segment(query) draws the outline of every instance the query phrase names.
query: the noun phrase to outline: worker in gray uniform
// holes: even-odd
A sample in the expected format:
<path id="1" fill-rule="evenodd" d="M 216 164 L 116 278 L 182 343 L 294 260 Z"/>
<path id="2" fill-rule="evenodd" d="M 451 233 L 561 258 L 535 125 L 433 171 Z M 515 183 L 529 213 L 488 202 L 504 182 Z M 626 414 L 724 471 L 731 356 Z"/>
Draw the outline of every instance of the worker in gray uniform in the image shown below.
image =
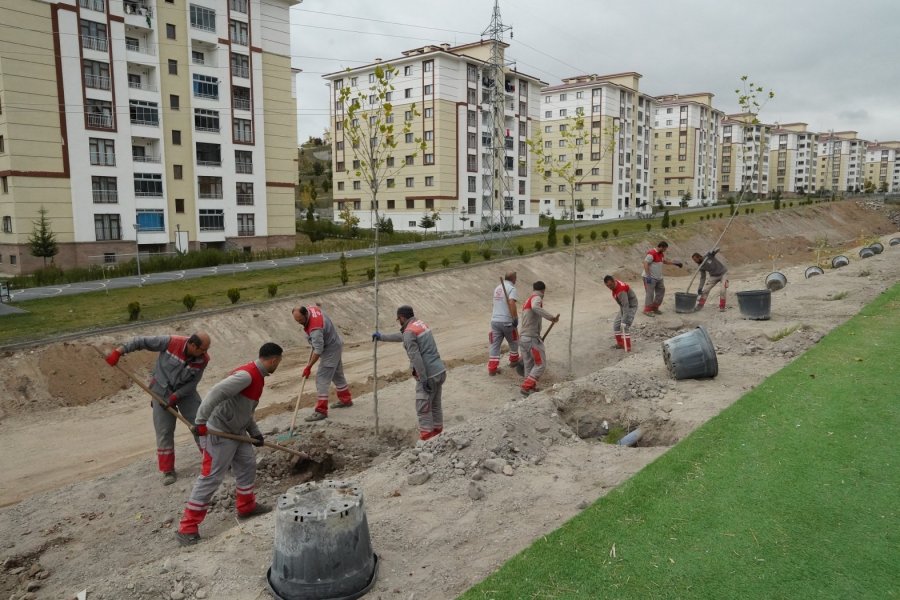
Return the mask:
<path id="1" fill-rule="evenodd" d="M 704 306 L 710 293 L 715 286 L 721 283 L 719 290 L 719 311 L 726 311 L 726 295 L 728 286 L 727 267 L 717 255 L 720 249 L 716 248 L 703 255 L 694 252 L 691 259 L 699 266 L 700 278 L 698 286 L 698 299 L 695 311 L 701 310 Z"/>
<path id="2" fill-rule="evenodd" d="M 203 451 L 200 474 L 195 482 L 175 536 L 180 545 L 191 545 L 200 541 L 199 526 L 207 514 L 209 503 L 230 468 L 233 473 L 236 485 L 235 504 L 238 518 L 243 519 L 271 511 L 271 506 L 257 502 L 254 490 L 256 471 L 256 457 L 254 449 L 247 443 L 210 434 L 210 430 L 254 438 L 253 446 L 264 446 L 264 437 L 253 418 L 263 390 L 265 378 L 275 372 L 282 359 L 283 350 L 279 345 L 270 342 L 262 345 L 256 360 L 235 368 L 230 375 L 213 387 L 201 404 L 196 416 L 194 431 L 200 438 Z"/>
<path id="3" fill-rule="evenodd" d="M 177 410 L 192 424 L 201 402 L 197 387 L 210 360 L 207 352 L 211 342 L 208 334 L 199 330 L 190 336 L 162 336 L 136 337 L 106 354 L 106 362 L 111 366 L 116 366 L 122 355 L 139 350 L 159 352 L 149 387 L 156 396 L 165 400 L 169 408 Z M 151 406 L 156 437 L 158 469 L 163 475 L 163 485 L 170 485 L 176 481 L 174 445 L 174 435 L 177 418 L 158 402 L 152 401 Z M 195 442 L 199 443 L 195 435 Z"/>
<path id="4" fill-rule="evenodd" d="M 413 308 L 407 304 L 397 308 L 397 319 L 400 324 L 400 334 L 385 334 L 376 331 L 372 336 L 373 341 L 402 342 L 410 361 L 413 376 L 417 379 L 415 397 L 420 440 L 427 440 L 443 432 L 442 399 L 442 387 L 446 379 L 446 368 L 440 357 L 431 329 L 420 319 L 415 319 Z"/>
<path id="5" fill-rule="evenodd" d="M 543 281 L 536 281 L 533 285 L 533 292 L 523 305 L 523 309 L 520 332 L 520 347 L 524 360 L 524 365 L 526 376 L 521 386 L 520 392 L 525 397 L 537 391 L 537 382 L 544 372 L 546 364 L 546 351 L 541 335 L 542 319 L 546 319 L 554 323 L 559 321 L 559 315 L 554 316 L 543 308 L 543 299 L 546 287 Z"/>
<path id="6" fill-rule="evenodd" d="M 308 423 L 327 419 L 329 406 L 328 400 L 331 383 L 334 383 L 338 400 L 330 405 L 331 408 L 347 408 L 353 405 L 350 389 L 343 372 L 342 359 L 343 340 L 330 319 L 324 313 L 318 305 L 299 306 L 292 310 L 293 319 L 303 327 L 312 350 L 309 360 L 302 373 L 304 379 L 309 378 L 313 365 L 319 363 L 316 375 L 317 401 L 314 412 L 305 418 Z"/>
<path id="7" fill-rule="evenodd" d="M 518 350 L 518 314 L 516 305 L 518 298 L 515 285 L 516 281 L 516 272 L 508 272 L 501 283 L 495 287 L 492 296 L 492 315 L 490 325 L 489 340 L 490 346 L 489 351 L 488 374 L 493 376 L 500 372 L 499 366 L 502 342 L 506 340 L 509 347 L 509 366 L 515 369 L 521 375 L 525 374 Z"/>

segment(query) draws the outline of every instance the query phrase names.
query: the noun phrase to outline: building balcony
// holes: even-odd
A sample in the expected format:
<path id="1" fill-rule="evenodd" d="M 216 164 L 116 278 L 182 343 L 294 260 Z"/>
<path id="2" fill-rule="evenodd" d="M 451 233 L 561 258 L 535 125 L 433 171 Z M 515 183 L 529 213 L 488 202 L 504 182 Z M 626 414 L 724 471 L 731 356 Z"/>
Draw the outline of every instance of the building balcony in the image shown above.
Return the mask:
<path id="1" fill-rule="evenodd" d="M 158 117 L 135 117 L 130 119 L 131 124 L 140 126 L 157 127 L 159 126 L 159 122 Z"/>
<path id="2" fill-rule="evenodd" d="M 229 6 L 231 10 L 239 13 L 248 14 L 248 0 L 229 0 Z"/>
<path id="3" fill-rule="evenodd" d="M 221 132 L 220 127 L 209 127 L 195 126 L 194 130 L 198 132 L 211 133 L 215 133 L 217 134 Z"/>
<path id="4" fill-rule="evenodd" d="M 157 91 L 156 87 L 153 83 L 149 82 L 137 81 L 129 81 L 127 86 L 131 89 L 142 90 L 144 91 L 155 92 Z"/>
<path id="5" fill-rule="evenodd" d="M 118 197 L 117 190 L 92 190 L 93 203 L 98 204 L 114 204 L 118 202 Z"/>
<path id="6" fill-rule="evenodd" d="M 105 13 L 105 0 L 79 0 L 79 6 L 84 9 L 92 10 L 98 12 Z"/>
<path id="7" fill-rule="evenodd" d="M 232 65 L 232 75 L 236 77 L 247 79 L 249 78 L 249 67 L 245 66 Z"/>
<path id="8" fill-rule="evenodd" d="M 223 193 L 220 191 L 200 191 L 198 194 L 199 199 L 223 199 Z"/>
<path id="9" fill-rule="evenodd" d="M 89 127 L 104 129 L 113 129 L 113 120 L 112 115 L 106 114 L 87 114 L 87 123 Z"/>
<path id="10" fill-rule="evenodd" d="M 145 163 L 157 164 L 161 162 L 160 156 L 146 155 L 133 155 L 132 158 L 134 162 Z"/>
<path id="11" fill-rule="evenodd" d="M 204 167 L 221 167 L 222 165 L 221 160 L 197 160 L 196 162 L 197 166 Z"/>
<path id="12" fill-rule="evenodd" d="M 108 37 L 103 37 L 81 36 L 82 48 L 102 52 L 107 52 L 108 48 Z"/>
<path id="13" fill-rule="evenodd" d="M 248 227 L 244 226 L 238 228 L 238 236 L 244 237 L 251 236 L 255 236 L 255 227 Z"/>
<path id="14" fill-rule="evenodd" d="M 90 158 L 90 164 L 96 166 L 116 166 L 116 158 L 114 153 L 90 152 L 89 156 Z"/>
<path id="15" fill-rule="evenodd" d="M 137 191 L 136 189 L 135 193 L 135 197 L 148 198 L 162 198 L 163 194 L 162 190 L 143 190 Z"/>
<path id="16" fill-rule="evenodd" d="M 253 174 L 253 164 L 246 162 L 237 162 L 235 165 L 235 172 L 239 174 Z"/>
<path id="17" fill-rule="evenodd" d="M 94 89 L 109 90 L 110 88 L 110 78 L 107 76 L 101 76 L 86 73 L 84 76 L 84 83 L 85 87 Z"/>
<path id="18" fill-rule="evenodd" d="M 247 111 L 251 110 L 251 103 L 249 99 L 235 98 L 233 100 L 233 105 L 234 109 L 239 110 L 243 110 Z"/>
<path id="19" fill-rule="evenodd" d="M 126 40 L 126 50 L 146 57 L 156 57 L 156 49 L 155 45 L 147 41 L 143 40 L 134 41 L 130 40 Z M 145 61 L 146 59 L 141 58 L 141 61 Z"/>
<path id="20" fill-rule="evenodd" d="M 238 193 L 236 196 L 236 201 L 237 205 L 242 206 L 254 206 L 254 193 Z"/>

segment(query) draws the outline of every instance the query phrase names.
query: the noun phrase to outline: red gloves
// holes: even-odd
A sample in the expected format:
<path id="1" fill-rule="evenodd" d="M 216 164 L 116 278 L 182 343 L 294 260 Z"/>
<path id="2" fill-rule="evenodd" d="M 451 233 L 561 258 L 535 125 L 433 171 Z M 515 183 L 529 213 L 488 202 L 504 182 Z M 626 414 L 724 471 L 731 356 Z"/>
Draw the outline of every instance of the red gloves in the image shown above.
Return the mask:
<path id="1" fill-rule="evenodd" d="M 167 406 L 170 408 L 175 408 L 177 404 L 179 401 L 179 399 L 175 393 L 172 393 L 168 399 Z"/>
<path id="2" fill-rule="evenodd" d="M 306 365 L 302 373 L 302 377 L 305 379 L 309 378 L 311 374 L 311 365 Z"/>
<path id="3" fill-rule="evenodd" d="M 105 359 L 107 363 L 111 366 L 116 366 L 122 354 L 117 348 L 110 351 L 107 355 Z"/>
<path id="4" fill-rule="evenodd" d="M 207 428 L 206 424 L 196 424 L 193 428 L 194 433 L 199 436 L 207 436 Z"/>

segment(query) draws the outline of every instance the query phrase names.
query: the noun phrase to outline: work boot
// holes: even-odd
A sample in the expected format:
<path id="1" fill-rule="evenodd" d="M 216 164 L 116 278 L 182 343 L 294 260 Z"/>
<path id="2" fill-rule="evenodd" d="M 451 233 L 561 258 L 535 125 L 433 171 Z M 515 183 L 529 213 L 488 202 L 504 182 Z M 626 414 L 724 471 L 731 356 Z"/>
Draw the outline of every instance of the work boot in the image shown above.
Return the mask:
<path id="1" fill-rule="evenodd" d="M 651 317 L 655 317 L 657 313 L 656 313 L 652 310 L 644 310 L 643 313 L 646 316 Z"/>
<path id="2" fill-rule="evenodd" d="M 269 505 L 257 502 L 252 510 L 248 512 L 238 514 L 238 519 L 242 520 L 246 519 L 271 512 L 274 509 Z"/>
<path id="3" fill-rule="evenodd" d="M 495 376 L 501 373 L 501 369 L 499 367 L 493 371 L 489 371 L 489 376 Z"/>
<path id="4" fill-rule="evenodd" d="M 189 546 L 197 544 L 201 540 L 201 536 L 197 533 L 188 533 L 176 532 L 175 536 L 178 543 L 182 546 Z"/>
<path id="5" fill-rule="evenodd" d="M 426 441 L 430 439 L 436 435 L 435 431 L 431 431 L 424 432 L 420 431 L 419 438 L 422 441 Z"/>
<path id="6" fill-rule="evenodd" d="M 658 309 L 654 309 L 653 312 L 654 315 L 660 315 L 664 313 Z"/>
<path id="7" fill-rule="evenodd" d="M 333 409 L 348 408 L 353 406 L 353 402 L 344 403 L 340 401 L 335 401 L 328 406 Z"/>
<path id="8" fill-rule="evenodd" d="M 175 471 L 163 472 L 163 485 L 166 486 L 176 483 L 177 477 Z"/>
<path id="9" fill-rule="evenodd" d="M 314 422 L 323 420 L 327 419 L 327 415 L 324 414 L 317 411 L 308 416 L 303 420 L 306 422 Z"/>

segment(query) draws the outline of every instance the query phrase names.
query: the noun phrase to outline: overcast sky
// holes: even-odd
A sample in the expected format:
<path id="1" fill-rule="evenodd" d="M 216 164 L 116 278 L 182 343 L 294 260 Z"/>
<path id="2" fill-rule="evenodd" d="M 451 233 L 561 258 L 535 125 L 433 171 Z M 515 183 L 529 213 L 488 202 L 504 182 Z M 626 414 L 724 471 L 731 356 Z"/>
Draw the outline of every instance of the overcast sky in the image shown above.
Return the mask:
<path id="1" fill-rule="evenodd" d="M 807 122 L 815 132 L 854 130 L 866 140 L 900 140 L 900 55 L 897 45 L 900 28 L 900 0 L 633 0 L 626 2 L 607 0 L 500 0 L 503 23 L 514 27 L 506 59 L 515 61 L 519 70 L 556 85 L 564 77 L 584 73 L 608 74 L 634 70 L 643 75 L 640 91 L 654 95 L 707 91 L 715 94 L 714 106 L 727 113 L 739 112 L 735 90 L 743 73 L 776 95 L 759 114 L 763 122 Z M 291 10 L 293 66 L 304 70 L 298 78 L 298 137 L 302 142 L 312 135 L 321 135 L 328 122 L 328 97 L 322 74 L 371 62 L 376 56 L 389 61 L 405 50 L 431 43 L 459 44 L 477 41 L 490 22 L 494 0 L 306 0 Z"/>

